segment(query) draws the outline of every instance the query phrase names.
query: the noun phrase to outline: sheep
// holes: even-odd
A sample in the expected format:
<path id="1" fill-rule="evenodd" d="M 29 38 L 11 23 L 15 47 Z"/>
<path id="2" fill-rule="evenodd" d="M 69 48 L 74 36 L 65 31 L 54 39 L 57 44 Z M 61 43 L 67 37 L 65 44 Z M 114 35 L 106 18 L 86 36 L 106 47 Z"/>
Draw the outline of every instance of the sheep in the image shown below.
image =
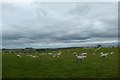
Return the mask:
<path id="1" fill-rule="evenodd" d="M 58 53 L 57 54 L 57 55 L 61 55 L 61 52 L 60 52 Z"/>
<path id="2" fill-rule="evenodd" d="M 92 54 L 95 55 L 95 53 Z"/>
<path id="3" fill-rule="evenodd" d="M 56 57 L 58 55 L 54 54 L 53 53 L 53 57 Z"/>
<path id="4" fill-rule="evenodd" d="M 113 54 L 115 52 L 110 52 L 110 54 Z"/>
<path id="5" fill-rule="evenodd" d="M 58 57 L 62 54 L 61 53 L 62 52 L 57 53 L 57 57 Z"/>
<path id="6" fill-rule="evenodd" d="M 41 54 L 44 55 L 44 53 Z"/>
<path id="7" fill-rule="evenodd" d="M 38 53 L 37 51 L 36 53 Z"/>
<path id="8" fill-rule="evenodd" d="M 54 54 L 52 53 L 47 53 L 51 56 Z"/>
<path id="9" fill-rule="evenodd" d="M 38 58 L 38 56 L 32 56 L 32 58 Z"/>
<path id="10" fill-rule="evenodd" d="M 84 56 L 88 54 L 86 53 L 83 53 L 79 55 Z"/>
<path id="11" fill-rule="evenodd" d="M 21 57 L 21 55 L 17 55 L 17 57 Z"/>
<path id="12" fill-rule="evenodd" d="M 101 55 L 101 57 L 107 57 L 108 55 L 108 53 L 100 53 Z"/>
<path id="13" fill-rule="evenodd" d="M 32 58 L 35 58 L 37 56 L 32 56 Z"/>
<path id="14" fill-rule="evenodd" d="M 39 54 L 39 56 L 42 56 L 42 54 Z"/>
<path id="15" fill-rule="evenodd" d="M 104 53 L 102 52 L 99 54 L 102 55 Z"/>
<path id="16" fill-rule="evenodd" d="M 33 55 L 28 55 L 31 56 Z"/>
<path id="17" fill-rule="evenodd" d="M 85 54 L 83 57 L 84 59 L 88 57 L 86 56 Z"/>
<path id="18" fill-rule="evenodd" d="M 30 56 L 28 53 L 26 56 Z"/>
<path id="19" fill-rule="evenodd" d="M 76 55 L 77 58 L 82 61 L 83 60 L 87 57 L 86 55 L 84 56 L 81 55 L 81 56 Z"/>
<path id="20" fill-rule="evenodd" d="M 76 55 L 78 53 L 74 52 L 73 55 Z"/>
<path id="21" fill-rule="evenodd" d="M 33 56 L 31 55 L 27 54 L 29 55 L 26 56 Z"/>

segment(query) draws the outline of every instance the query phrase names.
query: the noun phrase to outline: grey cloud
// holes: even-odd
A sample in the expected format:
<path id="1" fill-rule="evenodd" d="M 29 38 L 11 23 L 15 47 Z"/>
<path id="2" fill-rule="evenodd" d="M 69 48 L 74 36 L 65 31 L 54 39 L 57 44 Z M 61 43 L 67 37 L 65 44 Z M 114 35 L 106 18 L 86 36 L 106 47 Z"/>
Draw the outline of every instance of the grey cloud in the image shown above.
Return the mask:
<path id="1" fill-rule="evenodd" d="M 102 4 L 101 2 L 100 4 L 96 3 L 56 3 L 58 4 L 52 3 L 52 6 L 51 3 L 36 3 L 38 4 L 34 3 L 31 5 L 34 7 L 26 8 L 17 6 L 13 6 L 12 4 L 2 6 L 5 14 L 3 16 L 4 20 L 3 21 L 3 46 L 10 47 L 10 46 L 15 47 L 24 47 L 28 46 L 39 47 L 58 47 L 63 46 L 61 47 L 68 46 L 77 46 L 80 44 L 83 46 L 89 44 L 86 42 L 93 42 L 94 44 L 94 38 L 97 38 L 105 40 L 103 42 L 107 39 L 105 38 L 109 38 L 109 40 L 116 40 L 115 37 L 116 39 L 118 35 L 117 34 L 118 30 L 117 29 L 117 24 L 116 8 L 115 4 L 111 3 Z M 60 11 L 56 10 L 59 9 L 60 9 Z M 105 10 L 105 9 L 109 9 L 110 10 Z M 64 6 L 64 10 L 63 8 L 62 6 Z M 58 6 L 56 5 L 59 4 Z M 65 6 L 68 5 L 70 6 Z"/>

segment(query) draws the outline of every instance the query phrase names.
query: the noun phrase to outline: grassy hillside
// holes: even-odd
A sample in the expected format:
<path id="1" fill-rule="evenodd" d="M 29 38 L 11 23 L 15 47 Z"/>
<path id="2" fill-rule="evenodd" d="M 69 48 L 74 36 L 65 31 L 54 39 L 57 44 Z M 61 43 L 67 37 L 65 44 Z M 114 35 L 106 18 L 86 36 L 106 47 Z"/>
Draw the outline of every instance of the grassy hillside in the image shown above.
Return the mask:
<path id="1" fill-rule="evenodd" d="M 20 58 L 15 56 L 17 55 L 13 53 L 9 54 L 3 54 L 2 58 L 3 60 L 3 78 L 87 78 L 112 78 L 118 77 L 118 49 L 116 48 L 103 48 L 95 52 L 94 50 L 97 48 L 90 49 L 76 48 L 70 48 L 72 49 L 67 49 L 55 50 L 54 54 L 60 51 L 62 52 L 62 53 L 60 57 L 52 57 L 48 55 L 49 54 L 42 56 L 37 57 L 39 58 L 34 58 L 26 56 L 26 54 L 22 54 L 21 56 L 23 56 Z M 84 52 L 88 53 L 87 56 L 87 58 L 83 61 L 78 60 L 74 54 L 73 56 L 73 52 L 77 52 L 77 54 L 81 54 L 79 53 Z M 100 56 L 99 52 L 109 53 L 112 51 L 115 53 L 105 58 L 101 57 Z M 46 51 L 43 53 L 48 53 L 53 51 Z M 38 53 L 36 53 L 36 55 L 42 54 L 40 52 Z M 97 55 L 93 55 L 94 51 L 96 54 Z M 30 53 L 34 55 L 35 55 L 35 53 Z"/>

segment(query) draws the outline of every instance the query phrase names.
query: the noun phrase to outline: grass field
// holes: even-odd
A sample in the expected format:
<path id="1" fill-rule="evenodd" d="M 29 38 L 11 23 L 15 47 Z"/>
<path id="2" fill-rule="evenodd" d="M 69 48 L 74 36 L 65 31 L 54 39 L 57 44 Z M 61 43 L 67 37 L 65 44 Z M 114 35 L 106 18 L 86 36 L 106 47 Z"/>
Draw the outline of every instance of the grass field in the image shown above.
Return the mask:
<path id="1" fill-rule="evenodd" d="M 3 69 L 2 77 L 5 78 L 113 78 L 118 77 L 118 48 L 102 48 L 94 53 L 96 53 L 96 55 L 93 55 L 93 53 L 96 48 L 91 49 L 77 48 L 76 49 L 72 48 L 71 49 L 66 49 L 56 50 L 55 52 L 61 51 L 62 53 L 60 57 L 55 57 L 55 58 L 48 55 L 46 55 L 36 58 L 32 58 L 25 55 L 27 54 L 22 54 L 22 58 L 16 57 L 16 54 L 3 54 L 2 57 L 2 71 Z M 73 52 L 77 52 L 77 54 L 84 52 L 88 53 L 87 55 L 87 59 L 86 59 L 83 61 L 78 60 L 74 54 L 73 56 Z M 112 50 L 114 53 L 105 58 L 101 57 L 100 56 L 100 52 L 110 53 Z M 47 51 L 43 53 L 47 53 L 52 51 Z M 42 53 L 37 53 L 37 55 L 41 54 Z M 69 52 L 67 51 L 69 50 Z"/>
<path id="2" fill-rule="evenodd" d="M 2 53 L 1 55 L 2 51 L 0 51 L 0 80 L 2 76 Z"/>

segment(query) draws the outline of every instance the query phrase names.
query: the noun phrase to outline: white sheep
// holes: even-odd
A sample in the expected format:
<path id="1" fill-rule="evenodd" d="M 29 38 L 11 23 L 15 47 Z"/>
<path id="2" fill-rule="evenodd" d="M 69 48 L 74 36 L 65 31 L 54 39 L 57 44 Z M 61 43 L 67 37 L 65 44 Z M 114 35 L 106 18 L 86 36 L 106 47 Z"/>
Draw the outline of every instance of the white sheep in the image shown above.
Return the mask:
<path id="1" fill-rule="evenodd" d="M 74 52 L 73 55 L 76 55 L 78 53 Z"/>
<path id="2" fill-rule="evenodd" d="M 88 56 L 84 55 L 86 56 L 78 55 L 80 56 L 76 55 L 76 56 L 79 60 L 83 60 Z"/>
<path id="3" fill-rule="evenodd" d="M 39 56 L 42 56 L 42 54 L 39 54 Z"/>
<path id="4" fill-rule="evenodd" d="M 56 57 L 58 55 L 54 54 L 53 53 L 53 57 Z"/>
<path id="5" fill-rule="evenodd" d="M 44 55 L 44 53 L 41 54 Z"/>
<path id="6" fill-rule="evenodd" d="M 57 53 L 57 57 L 58 57 L 62 54 L 61 53 L 62 52 Z"/>
<path id="7" fill-rule="evenodd" d="M 32 56 L 32 58 L 38 58 L 38 56 Z"/>
<path id="8" fill-rule="evenodd" d="M 48 53 L 48 55 L 52 56 L 54 54 L 52 53 Z"/>
<path id="9" fill-rule="evenodd" d="M 17 57 L 21 57 L 21 55 L 17 55 Z"/>
<path id="10" fill-rule="evenodd" d="M 95 55 L 95 53 L 92 54 Z"/>
<path id="11" fill-rule="evenodd" d="M 28 54 L 27 56 L 33 56 L 29 54 Z"/>
<path id="12" fill-rule="evenodd" d="M 101 57 L 107 57 L 108 55 L 108 53 L 100 53 L 101 55 Z"/>
<path id="13" fill-rule="evenodd" d="M 110 52 L 110 54 L 113 54 L 115 52 Z"/>
<path id="14" fill-rule="evenodd" d="M 31 55 L 27 55 L 25 56 L 29 56 Z"/>
<path id="15" fill-rule="evenodd" d="M 84 56 L 88 54 L 86 53 L 83 53 L 79 55 Z"/>

